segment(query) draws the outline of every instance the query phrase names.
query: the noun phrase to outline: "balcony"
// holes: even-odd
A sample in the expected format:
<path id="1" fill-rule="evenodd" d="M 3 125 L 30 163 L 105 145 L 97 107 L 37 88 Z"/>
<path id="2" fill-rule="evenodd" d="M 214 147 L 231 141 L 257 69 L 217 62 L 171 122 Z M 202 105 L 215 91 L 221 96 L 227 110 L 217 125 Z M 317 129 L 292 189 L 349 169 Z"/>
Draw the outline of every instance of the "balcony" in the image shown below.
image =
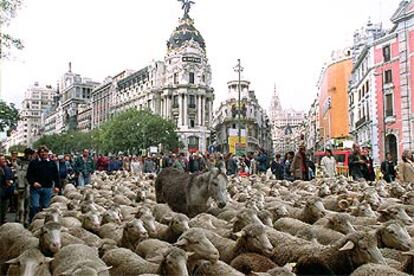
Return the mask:
<path id="1" fill-rule="evenodd" d="M 357 129 L 364 125 L 367 121 L 368 122 L 367 118 L 365 116 L 360 119 L 360 120 L 356 122 L 355 127 Z"/>

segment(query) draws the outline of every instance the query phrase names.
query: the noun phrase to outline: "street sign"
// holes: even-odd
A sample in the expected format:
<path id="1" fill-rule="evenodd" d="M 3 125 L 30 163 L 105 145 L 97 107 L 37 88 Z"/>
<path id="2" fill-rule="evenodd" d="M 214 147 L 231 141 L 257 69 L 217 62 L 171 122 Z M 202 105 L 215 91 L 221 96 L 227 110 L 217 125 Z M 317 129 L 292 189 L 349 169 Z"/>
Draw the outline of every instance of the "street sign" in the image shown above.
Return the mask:
<path id="1" fill-rule="evenodd" d="M 247 147 L 246 143 L 236 143 L 235 146 L 235 151 L 237 156 L 241 156 L 247 153 L 246 152 Z"/>

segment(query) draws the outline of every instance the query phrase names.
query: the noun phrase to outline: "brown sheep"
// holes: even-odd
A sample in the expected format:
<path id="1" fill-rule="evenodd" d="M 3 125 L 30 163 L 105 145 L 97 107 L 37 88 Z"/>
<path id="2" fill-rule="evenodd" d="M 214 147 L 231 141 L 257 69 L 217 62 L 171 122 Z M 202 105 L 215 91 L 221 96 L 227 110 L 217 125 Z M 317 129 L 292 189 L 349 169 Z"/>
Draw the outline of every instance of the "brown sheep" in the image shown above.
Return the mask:
<path id="1" fill-rule="evenodd" d="M 245 253 L 238 256 L 234 259 L 232 260 L 231 265 L 232 267 L 245 274 L 249 274 L 252 272 L 265 272 L 274 268 L 278 266 L 275 263 L 265 256 L 254 253 Z"/>

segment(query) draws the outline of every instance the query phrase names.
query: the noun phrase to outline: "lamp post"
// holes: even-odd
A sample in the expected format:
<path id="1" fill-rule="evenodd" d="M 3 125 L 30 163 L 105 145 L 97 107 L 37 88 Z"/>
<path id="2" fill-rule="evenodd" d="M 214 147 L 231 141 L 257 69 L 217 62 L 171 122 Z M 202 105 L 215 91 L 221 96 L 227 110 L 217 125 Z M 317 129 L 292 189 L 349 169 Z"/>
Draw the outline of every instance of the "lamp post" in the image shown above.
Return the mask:
<path id="1" fill-rule="evenodd" d="M 244 69 L 241 65 L 241 61 L 242 60 L 238 59 L 238 64 L 234 67 L 234 71 L 238 73 L 238 140 L 239 146 L 241 143 L 241 71 L 242 73 Z"/>
<path id="2" fill-rule="evenodd" d="M 381 71 L 377 73 L 373 74 L 376 76 L 380 76 L 381 84 L 381 94 L 383 102 L 383 123 L 383 157 L 385 161 L 385 155 L 387 150 L 386 143 L 387 130 L 386 127 L 386 116 L 387 118 L 386 111 L 386 100 L 384 88 L 384 69 L 385 68 L 381 67 Z"/>

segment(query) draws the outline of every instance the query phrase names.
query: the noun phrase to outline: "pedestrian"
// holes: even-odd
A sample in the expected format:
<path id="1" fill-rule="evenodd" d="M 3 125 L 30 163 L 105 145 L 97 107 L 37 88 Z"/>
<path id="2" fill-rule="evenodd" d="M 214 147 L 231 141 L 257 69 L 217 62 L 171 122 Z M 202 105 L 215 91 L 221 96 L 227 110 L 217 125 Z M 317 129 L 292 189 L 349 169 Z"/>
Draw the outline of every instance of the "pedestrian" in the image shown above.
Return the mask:
<path id="1" fill-rule="evenodd" d="M 284 180 L 293 181 L 294 179 L 294 177 L 292 175 L 291 166 L 295 153 L 292 151 L 287 153 L 286 152 L 285 157 L 283 162 L 284 170 Z"/>
<path id="2" fill-rule="evenodd" d="M 102 171 L 107 170 L 108 166 L 108 163 L 106 157 L 104 155 L 100 154 L 97 160 L 97 164 L 96 166 L 98 171 Z"/>
<path id="3" fill-rule="evenodd" d="M 123 159 L 123 169 L 124 171 L 128 171 L 129 172 L 131 168 L 130 167 L 130 158 L 127 156 L 126 155 Z"/>
<path id="4" fill-rule="evenodd" d="M 314 163 L 311 158 L 311 156 L 310 154 L 306 154 L 306 164 L 308 168 L 308 175 L 307 180 L 309 181 L 314 179 L 315 177 L 316 172 L 316 168 Z"/>
<path id="5" fill-rule="evenodd" d="M 29 220 L 31 222 L 33 218 L 36 214 L 44 209 L 49 207 L 51 196 L 52 198 L 53 191 L 57 193 L 60 189 L 60 180 L 58 170 L 55 162 L 50 160 L 48 157 L 49 150 L 44 145 L 38 149 L 38 154 L 39 158 L 34 160 L 30 162 L 28 169 L 27 175 L 27 179 L 30 185 L 30 206 L 31 204 Z"/>
<path id="6" fill-rule="evenodd" d="M 94 173 L 95 169 L 95 165 L 93 159 L 90 157 L 88 149 L 84 149 L 82 155 L 83 156 L 78 156 L 78 157 L 75 161 L 74 166 L 74 170 L 76 174 L 76 176 L 78 180 L 78 187 L 84 187 L 84 186 L 89 184 L 91 179 L 91 174 Z"/>
<path id="7" fill-rule="evenodd" d="M 363 148 L 362 153 L 362 158 L 365 162 L 365 166 L 363 166 L 363 170 L 364 178 L 368 181 L 374 181 L 376 180 L 376 176 L 375 169 L 373 164 L 373 160 L 370 156 L 370 147 L 367 146 Z"/>
<path id="8" fill-rule="evenodd" d="M 0 154 L 0 225 L 6 223 L 6 216 L 8 207 L 9 199 L 10 199 L 13 192 L 12 186 L 13 174 L 11 169 L 7 164 L 7 163 L 6 159 L 4 155 Z"/>
<path id="9" fill-rule="evenodd" d="M 324 177 L 331 178 L 335 178 L 337 172 L 336 161 L 335 157 L 334 157 L 331 149 L 327 149 L 325 155 L 321 160 L 321 167 Z"/>
<path id="10" fill-rule="evenodd" d="M 130 166 L 131 170 L 131 173 L 134 175 L 138 175 L 142 173 L 143 171 L 142 157 L 139 157 L 133 156 Z"/>
<path id="11" fill-rule="evenodd" d="M 235 161 L 235 156 L 231 153 L 229 153 L 226 158 L 226 171 L 227 175 L 233 175 L 237 173 L 238 171 L 238 167 L 236 159 Z"/>
<path id="12" fill-rule="evenodd" d="M 266 173 L 266 172 L 268 168 L 268 157 L 266 153 L 263 149 L 259 149 L 259 152 L 257 157 L 256 158 L 257 164 L 257 168 L 259 173 Z"/>
<path id="13" fill-rule="evenodd" d="M 181 158 L 178 158 L 174 153 L 172 156 L 173 160 L 173 164 L 172 167 L 182 172 L 184 172 L 184 167 L 180 159 Z"/>
<path id="14" fill-rule="evenodd" d="M 410 182 L 414 182 L 414 165 L 413 154 L 411 150 L 404 150 L 403 154 L 402 155 L 402 161 L 399 165 L 399 170 L 398 175 L 399 179 L 403 182 L 409 183 Z"/>
<path id="15" fill-rule="evenodd" d="M 356 143 L 353 146 L 353 152 L 350 156 L 349 163 L 349 168 L 350 174 L 354 180 L 359 181 L 360 181 L 365 179 L 364 174 L 366 163 L 362 158 L 360 146 Z"/>
<path id="16" fill-rule="evenodd" d="M 275 159 L 272 161 L 271 166 L 271 170 L 273 174 L 276 178 L 278 180 L 283 180 L 283 166 L 281 163 L 281 156 L 280 154 L 276 154 Z"/>
<path id="17" fill-rule="evenodd" d="M 68 173 L 68 169 L 66 164 L 66 160 L 65 160 L 63 155 L 60 155 L 56 158 L 58 158 L 58 161 L 56 163 L 58 168 L 60 180 L 62 191 L 67 183 Z"/>
<path id="18" fill-rule="evenodd" d="M 396 164 L 391 153 L 386 153 L 386 160 L 383 161 L 381 165 L 381 172 L 383 176 L 383 178 L 386 182 L 390 183 L 394 181 L 395 181 L 396 177 L 396 168 L 395 170 Z"/>
<path id="19" fill-rule="evenodd" d="M 291 164 L 290 169 L 292 173 L 293 178 L 296 180 L 305 180 L 305 181 L 309 180 L 308 175 L 309 169 L 306 162 L 306 149 L 304 145 L 300 145 L 297 153 L 294 157 Z"/>
<path id="20" fill-rule="evenodd" d="M 144 162 L 143 168 L 143 172 L 146 173 L 155 173 L 157 170 L 157 165 L 154 159 L 156 158 L 148 157 L 147 157 Z"/>
<path id="21" fill-rule="evenodd" d="M 29 220 L 29 216 L 30 208 L 29 210 L 30 194 L 30 186 L 26 177 L 27 173 L 28 167 L 33 158 L 35 151 L 29 147 L 24 150 L 24 157 L 17 161 L 16 177 L 17 181 L 16 186 L 18 197 L 18 206 L 16 216 L 16 221 L 24 224 L 28 224 Z"/>

